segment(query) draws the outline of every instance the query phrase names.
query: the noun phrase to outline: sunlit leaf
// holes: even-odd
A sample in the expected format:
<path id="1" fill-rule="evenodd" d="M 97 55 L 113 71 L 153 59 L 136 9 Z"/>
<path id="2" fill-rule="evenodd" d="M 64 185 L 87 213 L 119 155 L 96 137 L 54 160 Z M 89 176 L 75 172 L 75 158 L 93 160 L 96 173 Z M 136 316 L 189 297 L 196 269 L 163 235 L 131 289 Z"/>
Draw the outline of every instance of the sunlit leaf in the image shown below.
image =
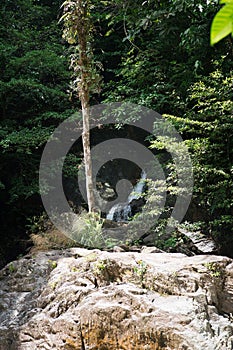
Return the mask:
<path id="1" fill-rule="evenodd" d="M 221 1 L 221 3 L 225 3 L 224 7 L 219 10 L 219 11 L 214 18 L 213 22 L 212 23 L 210 35 L 210 41 L 211 45 L 214 45 L 225 37 L 230 34 L 233 34 L 233 0 L 223 0 L 225 1 Z"/>

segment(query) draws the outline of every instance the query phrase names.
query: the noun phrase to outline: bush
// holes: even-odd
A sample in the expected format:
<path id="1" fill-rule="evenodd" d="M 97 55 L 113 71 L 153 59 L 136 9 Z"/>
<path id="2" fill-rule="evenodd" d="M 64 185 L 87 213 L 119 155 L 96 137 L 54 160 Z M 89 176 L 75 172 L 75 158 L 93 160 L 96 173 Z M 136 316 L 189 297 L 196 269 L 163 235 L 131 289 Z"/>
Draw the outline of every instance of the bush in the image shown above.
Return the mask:
<path id="1" fill-rule="evenodd" d="M 102 248 L 105 246 L 105 242 L 102 229 L 104 220 L 102 219 L 101 218 L 99 214 L 95 213 L 89 213 L 83 212 L 74 223 L 72 229 L 71 238 L 74 240 L 79 244 L 85 247 L 92 248 Z"/>

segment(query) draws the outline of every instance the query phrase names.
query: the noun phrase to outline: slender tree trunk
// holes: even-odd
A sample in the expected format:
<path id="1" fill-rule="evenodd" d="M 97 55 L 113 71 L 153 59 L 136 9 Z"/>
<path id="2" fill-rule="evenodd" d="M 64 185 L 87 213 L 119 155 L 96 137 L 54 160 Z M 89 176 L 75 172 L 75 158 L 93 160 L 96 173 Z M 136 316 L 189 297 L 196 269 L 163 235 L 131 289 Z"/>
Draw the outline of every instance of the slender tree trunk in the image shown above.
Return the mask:
<path id="1" fill-rule="evenodd" d="M 86 180 L 86 185 L 87 199 L 89 212 L 93 211 L 95 206 L 94 191 L 92 172 L 91 147 L 90 142 L 90 94 L 93 89 L 93 60 L 91 46 L 91 30 L 90 7 L 90 0 L 80 0 L 72 1 L 66 0 L 64 4 L 64 14 L 62 17 L 65 27 L 63 32 L 63 36 L 71 45 L 78 44 L 76 48 L 78 52 L 78 58 L 75 53 L 71 61 L 71 66 L 74 70 L 75 76 L 75 82 L 74 84 L 78 91 L 82 109 L 83 129 L 82 137 L 84 154 L 84 160 Z"/>
<path id="2" fill-rule="evenodd" d="M 81 102 L 82 106 L 83 128 L 82 138 L 84 154 L 85 174 L 86 178 L 86 182 L 87 200 L 88 204 L 89 212 L 93 211 L 95 205 L 94 194 L 93 184 L 92 171 L 92 161 L 91 156 L 90 137 L 89 125 L 90 115 L 90 107 L 87 98 L 89 96 L 83 96 L 83 98 Z"/>
<path id="3" fill-rule="evenodd" d="M 81 79 L 80 83 L 79 96 L 81 103 L 82 108 L 83 130 L 82 137 L 84 156 L 85 171 L 86 181 L 86 185 L 87 199 L 89 212 L 92 212 L 95 206 L 94 191 L 93 185 L 92 170 L 91 148 L 90 141 L 90 94 L 91 68 L 90 59 L 88 56 L 88 49 L 87 49 L 89 33 L 90 28 L 84 26 L 82 31 L 80 29 L 78 39 L 79 45 L 79 64 L 81 72 Z M 84 19 L 85 21 L 85 17 L 85 13 Z"/>

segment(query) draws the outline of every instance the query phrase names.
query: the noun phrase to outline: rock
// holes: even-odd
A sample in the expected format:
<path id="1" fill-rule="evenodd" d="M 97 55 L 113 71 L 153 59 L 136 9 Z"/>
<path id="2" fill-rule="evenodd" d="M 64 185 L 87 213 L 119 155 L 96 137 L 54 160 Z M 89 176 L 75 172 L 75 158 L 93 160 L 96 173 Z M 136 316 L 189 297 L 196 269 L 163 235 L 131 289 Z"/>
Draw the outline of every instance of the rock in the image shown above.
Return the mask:
<path id="1" fill-rule="evenodd" d="M 105 229 L 111 229 L 118 228 L 125 225 L 124 223 L 120 222 L 116 222 L 111 220 L 105 219 L 104 218 L 103 227 Z"/>
<path id="2" fill-rule="evenodd" d="M 152 246 L 148 247 L 149 246 L 144 246 L 141 248 L 141 252 L 145 254 L 150 253 L 162 253 L 165 252 L 160 249 L 156 247 Z"/>
<path id="3" fill-rule="evenodd" d="M 112 249 L 113 252 L 125 252 L 129 250 L 128 248 L 127 250 L 127 246 L 114 246 Z"/>
<path id="4" fill-rule="evenodd" d="M 101 198 L 105 201 L 111 201 L 117 198 L 116 193 L 112 187 L 111 187 L 109 183 L 105 182 L 104 183 L 99 181 L 99 182 L 96 183 L 96 187 Z"/>
<path id="5" fill-rule="evenodd" d="M 162 350 L 203 350 L 233 350 L 233 323 L 230 316 L 233 312 L 233 259 L 211 255 L 201 255 L 189 257 L 179 253 L 158 253 L 144 247 L 141 252 L 109 252 L 79 248 L 71 248 L 63 251 L 38 252 L 33 256 L 12 262 L 0 271 L 0 350 L 35 350 L 39 349 L 64 350 Z"/>
<path id="6" fill-rule="evenodd" d="M 184 229 L 180 228 L 177 230 L 182 234 L 189 238 L 198 250 L 200 253 L 211 254 L 216 254 L 218 250 L 215 242 L 209 237 L 208 237 L 199 231 L 195 232 L 190 232 Z"/>
<path id="7" fill-rule="evenodd" d="M 142 207 L 144 206 L 146 201 L 145 200 L 143 197 L 141 197 L 137 199 L 134 199 L 129 203 L 131 207 L 131 216 L 133 216 L 138 213 L 142 211 Z"/>

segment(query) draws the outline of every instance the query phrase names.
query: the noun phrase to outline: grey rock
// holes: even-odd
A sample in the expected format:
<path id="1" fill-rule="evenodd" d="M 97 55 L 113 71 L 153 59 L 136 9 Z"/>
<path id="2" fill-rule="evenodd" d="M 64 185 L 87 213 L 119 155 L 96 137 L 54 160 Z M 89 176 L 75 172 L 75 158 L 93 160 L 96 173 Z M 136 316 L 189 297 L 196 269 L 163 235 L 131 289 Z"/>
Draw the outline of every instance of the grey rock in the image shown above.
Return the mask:
<path id="1" fill-rule="evenodd" d="M 181 228 L 178 228 L 179 232 L 189 238 L 199 251 L 199 252 L 207 254 L 217 253 L 217 247 L 215 243 L 210 237 L 206 237 L 204 234 L 199 231 L 195 232 L 191 232 Z"/>
<path id="2" fill-rule="evenodd" d="M 148 254 L 153 253 L 162 253 L 164 252 L 160 249 L 154 246 L 148 246 L 150 247 L 146 246 L 144 246 L 141 248 L 141 252 L 145 254 L 148 253 Z"/>
<path id="3" fill-rule="evenodd" d="M 141 252 L 108 252 L 97 250 L 88 250 L 80 248 L 72 248 L 62 251 L 39 252 L 34 256 L 20 259 L 9 264 L 0 271 L 0 350 L 35 350 L 39 349 L 62 350 L 105 350 L 149 350 L 185 350 L 233 350 L 233 323 L 231 317 L 233 310 L 233 261 L 229 258 L 211 255 L 203 255 L 188 257 L 183 254 L 159 253 L 143 248 Z"/>

